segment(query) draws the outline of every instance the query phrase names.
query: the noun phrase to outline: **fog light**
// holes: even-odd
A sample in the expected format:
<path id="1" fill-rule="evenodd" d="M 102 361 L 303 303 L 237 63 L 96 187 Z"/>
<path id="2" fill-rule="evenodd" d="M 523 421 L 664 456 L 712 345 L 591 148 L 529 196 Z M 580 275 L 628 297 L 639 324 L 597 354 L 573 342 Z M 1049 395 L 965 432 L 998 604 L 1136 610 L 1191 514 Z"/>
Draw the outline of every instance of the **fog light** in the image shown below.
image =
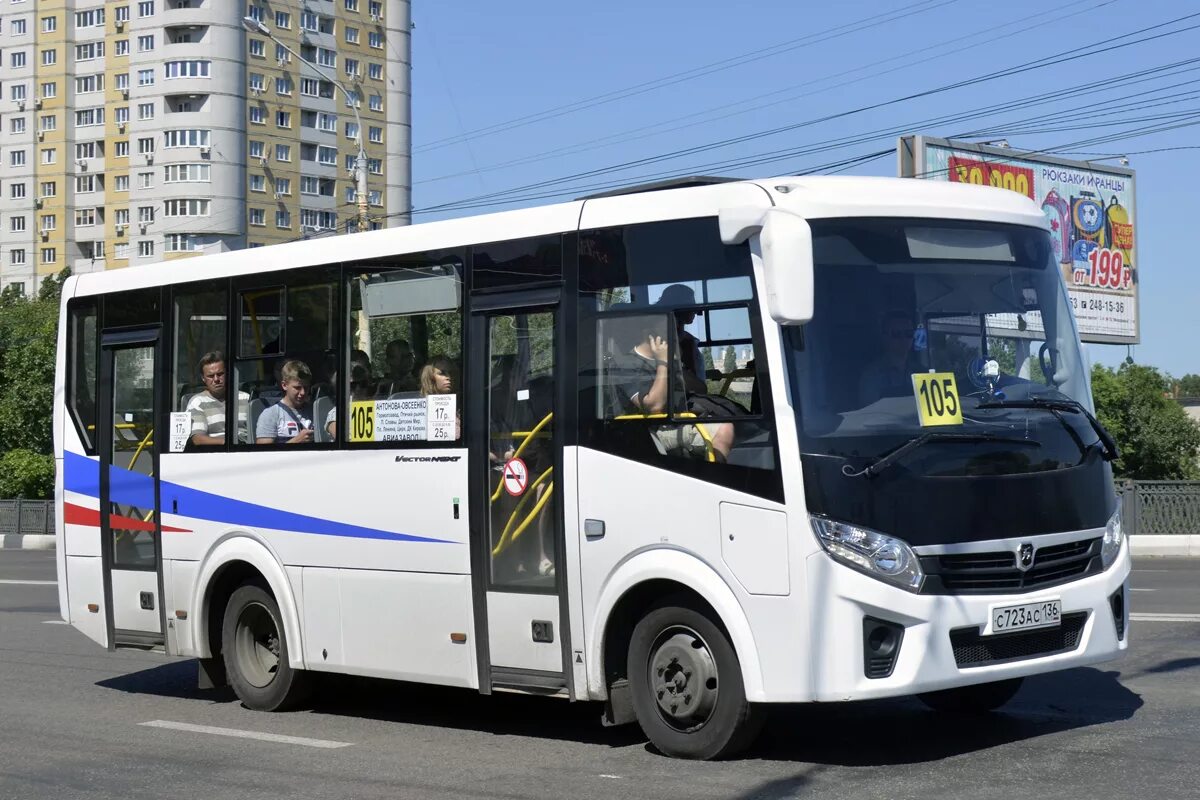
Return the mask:
<path id="1" fill-rule="evenodd" d="M 1125 634 L 1125 612 L 1124 589 L 1123 587 L 1110 597 L 1110 606 L 1112 611 L 1117 637 L 1119 641 L 1123 641 Z"/>
<path id="2" fill-rule="evenodd" d="M 863 617 L 863 637 L 864 675 L 870 679 L 888 678 L 893 672 L 903 638 L 904 626 L 872 617 Z"/>

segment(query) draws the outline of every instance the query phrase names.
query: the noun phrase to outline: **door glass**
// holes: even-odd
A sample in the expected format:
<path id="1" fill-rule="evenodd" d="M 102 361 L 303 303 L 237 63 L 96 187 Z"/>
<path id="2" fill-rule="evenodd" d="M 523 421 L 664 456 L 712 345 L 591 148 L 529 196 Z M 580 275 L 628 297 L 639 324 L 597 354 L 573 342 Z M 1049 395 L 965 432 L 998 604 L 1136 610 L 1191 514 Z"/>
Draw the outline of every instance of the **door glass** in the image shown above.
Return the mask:
<path id="1" fill-rule="evenodd" d="M 155 568 L 156 563 L 155 531 L 157 524 L 153 487 L 154 405 L 153 388 L 154 368 L 154 346 L 117 349 L 113 351 L 113 398 L 112 463 L 109 486 L 109 523 L 113 538 L 113 567 Z"/>
<path id="2" fill-rule="evenodd" d="M 489 318 L 488 336 L 489 518 L 492 585 L 514 588 L 527 587 L 554 587 L 557 564 L 555 546 L 560 522 L 555 503 L 554 441 L 554 312 L 497 315 Z"/>

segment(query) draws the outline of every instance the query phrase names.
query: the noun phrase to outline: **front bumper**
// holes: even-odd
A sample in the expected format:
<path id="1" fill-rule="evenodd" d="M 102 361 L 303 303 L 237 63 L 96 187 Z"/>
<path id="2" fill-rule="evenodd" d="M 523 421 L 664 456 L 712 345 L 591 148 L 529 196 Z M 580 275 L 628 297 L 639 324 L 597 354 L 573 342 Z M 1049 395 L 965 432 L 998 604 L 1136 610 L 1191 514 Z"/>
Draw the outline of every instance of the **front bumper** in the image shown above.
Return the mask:
<path id="1" fill-rule="evenodd" d="M 1128 580 L 1131 564 L 1127 542 L 1111 567 L 1104 572 L 1066 584 L 1020 594 L 986 595 L 918 595 L 896 588 L 837 563 L 821 551 L 807 558 L 808 607 L 812 614 L 810 650 L 813 700 L 826 702 L 902 696 L 1100 663 L 1118 657 L 1128 646 Z M 1069 651 L 1020 658 L 978 666 L 959 667 L 950 636 L 952 630 L 976 627 L 983 631 L 991 605 L 1024 603 L 1059 597 L 1064 616 L 1075 613 L 1086 615 L 1075 647 Z M 886 678 L 868 678 L 864 672 L 863 617 L 897 623 L 904 626 L 903 641 L 891 672 Z M 1123 637 L 1119 637 L 1110 597 L 1122 591 Z"/>

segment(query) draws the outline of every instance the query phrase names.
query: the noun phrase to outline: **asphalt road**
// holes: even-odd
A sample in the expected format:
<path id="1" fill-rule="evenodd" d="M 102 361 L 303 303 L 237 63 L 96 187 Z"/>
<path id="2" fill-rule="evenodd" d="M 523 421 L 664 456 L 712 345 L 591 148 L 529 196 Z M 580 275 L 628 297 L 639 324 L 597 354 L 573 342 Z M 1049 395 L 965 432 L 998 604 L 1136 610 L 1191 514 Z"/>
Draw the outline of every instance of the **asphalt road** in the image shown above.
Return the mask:
<path id="1" fill-rule="evenodd" d="M 721 763 L 682 763 L 657 756 L 633 726 L 605 730 L 594 705 L 506 695 L 486 697 L 465 691 L 354 679 L 327 679 L 312 710 L 285 715 L 245 711 L 227 691 L 197 691 L 194 662 L 129 651 L 108 653 L 57 620 L 57 599 L 54 579 L 53 553 L 0 551 L 0 798 L 375 798 L 763 798 L 1149 798 L 1196 798 L 1200 772 L 1200 561 L 1141 560 L 1135 569 L 1131 652 L 1119 663 L 1032 678 L 1003 712 L 979 719 L 937 715 L 910 699 L 826 706 L 777 708 L 757 748 L 741 760 Z M 299 739 L 234 738 L 230 731 Z"/>

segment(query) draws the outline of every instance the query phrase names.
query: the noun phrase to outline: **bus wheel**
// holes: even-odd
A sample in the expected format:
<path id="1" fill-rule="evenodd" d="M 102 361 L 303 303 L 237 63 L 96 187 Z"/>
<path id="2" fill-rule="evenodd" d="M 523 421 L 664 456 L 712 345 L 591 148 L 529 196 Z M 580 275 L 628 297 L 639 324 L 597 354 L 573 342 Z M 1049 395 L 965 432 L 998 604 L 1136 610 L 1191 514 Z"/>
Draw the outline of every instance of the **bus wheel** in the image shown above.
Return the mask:
<path id="1" fill-rule="evenodd" d="M 732 755 L 750 745 L 759 733 L 765 714 L 746 700 L 739 661 L 726 633 L 706 615 L 690 607 L 661 606 L 651 611 L 636 624 L 629 648 L 627 665 L 634 709 L 641 728 L 654 746 L 666 755 L 694 759 L 710 759 Z"/>
<path id="2" fill-rule="evenodd" d="M 225 609 L 222 631 L 223 656 L 229 681 L 241 701 L 250 709 L 268 711 L 285 710 L 294 707 L 305 699 L 308 693 L 311 677 L 307 672 L 290 668 L 288 657 L 288 645 L 281 621 L 278 605 L 270 593 L 259 585 L 247 584 L 234 591 Z"/>
<path id="3" fill-rule="evenodd" d="M 1023 683 L 1023 677 L 961 687 L 934 692 L 919 694 L 918 698 L 931 709 L 942 712 L 971 713 L 977 714 L 989 712 L 1002 706 L 1012 699 Z"/>

